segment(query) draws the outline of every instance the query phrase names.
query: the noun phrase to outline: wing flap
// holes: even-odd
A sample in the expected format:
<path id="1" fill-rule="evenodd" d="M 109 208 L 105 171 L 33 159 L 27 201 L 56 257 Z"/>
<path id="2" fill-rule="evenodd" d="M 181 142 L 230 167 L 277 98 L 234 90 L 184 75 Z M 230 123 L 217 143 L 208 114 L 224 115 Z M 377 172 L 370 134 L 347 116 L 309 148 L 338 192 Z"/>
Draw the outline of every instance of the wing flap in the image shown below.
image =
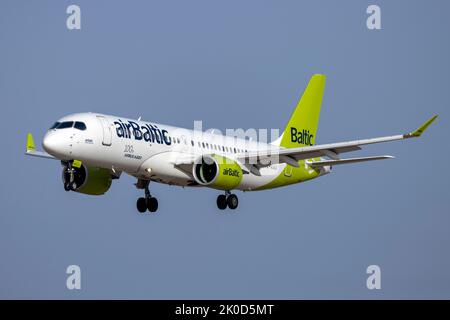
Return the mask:
<path id="1" fill-rule="evenodd" d="M 309 166 L 314 167 L 334 166 L 335 165 L 354 163 L 361 162 L 371 161 L 376 160 L 392 159 L 395 157 L 387 155 L 382 155 L 384 156 L 361 157 L 357 158 L 352 158 L 336 160 L 327 160 L 319 161 L 307 162 Z"/>

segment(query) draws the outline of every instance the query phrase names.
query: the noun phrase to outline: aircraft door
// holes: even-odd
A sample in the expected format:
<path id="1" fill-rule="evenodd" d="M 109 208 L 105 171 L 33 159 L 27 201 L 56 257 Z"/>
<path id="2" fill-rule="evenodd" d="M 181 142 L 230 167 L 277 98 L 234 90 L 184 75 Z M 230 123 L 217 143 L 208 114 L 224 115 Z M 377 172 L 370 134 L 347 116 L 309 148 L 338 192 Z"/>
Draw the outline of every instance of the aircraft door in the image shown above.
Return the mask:
<path id="1" fill-rule="evenodd" d="M 97 118 L 101 124 L 103 132 L 103 137 L 102 144 L 106 146 L 111 146 L 112 142 L 112 129 L 110 124 L 107 118 L 103 116 L 97 116 Z"/>

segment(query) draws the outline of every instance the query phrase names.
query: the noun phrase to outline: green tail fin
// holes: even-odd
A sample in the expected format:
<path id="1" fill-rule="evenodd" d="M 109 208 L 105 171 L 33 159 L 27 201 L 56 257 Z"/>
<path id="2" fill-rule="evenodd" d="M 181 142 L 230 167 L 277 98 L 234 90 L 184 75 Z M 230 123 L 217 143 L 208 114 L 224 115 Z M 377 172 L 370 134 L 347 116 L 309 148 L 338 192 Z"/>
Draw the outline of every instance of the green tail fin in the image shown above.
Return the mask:
<path id="1" fill-rule="evenodd" d="M 286 127 L 283 134 L 280 144 L 281 147 L 290 148 L 305 146 L 311 146 L 315 144 L 316 135 L 320 114 L 322 99 L 325 85 L 326 75 L 316 74 L 311 77 L 308 85 L 303 94 Z"/>

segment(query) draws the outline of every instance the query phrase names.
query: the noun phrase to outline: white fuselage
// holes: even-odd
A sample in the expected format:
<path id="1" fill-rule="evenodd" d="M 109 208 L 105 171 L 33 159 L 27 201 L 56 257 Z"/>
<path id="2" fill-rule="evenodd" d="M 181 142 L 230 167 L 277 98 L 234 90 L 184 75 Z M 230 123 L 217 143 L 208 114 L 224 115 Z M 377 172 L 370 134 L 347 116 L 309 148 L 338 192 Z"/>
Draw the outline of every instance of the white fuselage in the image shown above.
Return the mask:
<path id="1" fill-rule="evenodd" d="M 44 137 L 43 146 L 48 153 L 62 160 L 80 160 L 87 165 L 109 169 L 118 173 L 125 172 L 138 178 L 151 180 L 172 185 L 187 186 L 195 184 L 190 173 L 182 170 L 174 164 L 182 163 L 184 159 L 213 153 L 225 156 L 231 159 L 236 159 L 237 155 L 252 151 L 279 148 L 270 144 L 256 142 L 218 134 L 197 131 L 160 124 L 94 113 L 79 113 L 60 118 L 58 122 L 83 122 L 86 128 L 82 130 L 72 127 L 61 129 L 50 129 Z M 275 164 L 260 169 L 262 175 L 245 174 L 237 190 L 252 190 L 268 183 L 282 172 L 287 164 Z"/>

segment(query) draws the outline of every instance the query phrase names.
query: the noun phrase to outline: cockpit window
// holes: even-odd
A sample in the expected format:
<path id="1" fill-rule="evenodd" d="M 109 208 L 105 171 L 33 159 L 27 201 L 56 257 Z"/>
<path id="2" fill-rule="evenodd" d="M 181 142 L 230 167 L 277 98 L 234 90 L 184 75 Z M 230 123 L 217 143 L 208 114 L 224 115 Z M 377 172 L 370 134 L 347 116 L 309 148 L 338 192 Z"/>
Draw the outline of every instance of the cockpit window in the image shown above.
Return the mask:
<path id="1" fill-rule="evenodd" d="M 57 129 L 71 128 L 72 127 L 74 122 L 72 121 L 66 121 L 68 122 L 63 122 L 59 124 L 56 128 Z"/>
<path id="2" fill-rule="evenodd" d="M 84 122 L 77 122 L 79 121 L 75 122 L 74 128 L 81 130 L 86 130 L 86 126 Z"/>
<path id="3" fill-rule="evenodd" d="M 50 129 L 54 129 L 59 126 L 60 122 L 56 122 L 48 129 L 52 130 Z"/>

